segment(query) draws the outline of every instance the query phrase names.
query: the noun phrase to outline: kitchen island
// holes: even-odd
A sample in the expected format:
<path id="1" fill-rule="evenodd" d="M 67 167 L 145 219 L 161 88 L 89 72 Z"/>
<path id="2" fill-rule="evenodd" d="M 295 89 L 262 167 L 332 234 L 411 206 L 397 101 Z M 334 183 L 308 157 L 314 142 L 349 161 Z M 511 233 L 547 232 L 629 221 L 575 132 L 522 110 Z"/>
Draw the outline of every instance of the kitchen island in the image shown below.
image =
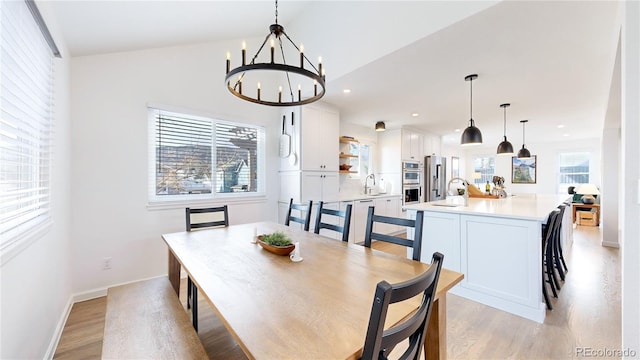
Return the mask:
<path id="1" fill-rule="evenodd" d="M 463 273 L 465 279 L 450 292 L 454 294 L 542 323 L 547 310 L 542 297 L 542 234 L 541 225 L 545 223 L 549 213 L 567 199 L 567 195 L 519 194 L 500 199 L 469 198 L 465 207 L 461 197 L 455 197 L 444 200 L 405 206 L 408 217 L 415 218 L 417 209 L 424 211 L 424 225 L 421 248 L 421 257 L 428 260 L 435 250 L 445 255 L 443 267 Z M 561 241 L 565 250 L 570 245 L 572 237 L 571 211 L 564 212 Z"/>

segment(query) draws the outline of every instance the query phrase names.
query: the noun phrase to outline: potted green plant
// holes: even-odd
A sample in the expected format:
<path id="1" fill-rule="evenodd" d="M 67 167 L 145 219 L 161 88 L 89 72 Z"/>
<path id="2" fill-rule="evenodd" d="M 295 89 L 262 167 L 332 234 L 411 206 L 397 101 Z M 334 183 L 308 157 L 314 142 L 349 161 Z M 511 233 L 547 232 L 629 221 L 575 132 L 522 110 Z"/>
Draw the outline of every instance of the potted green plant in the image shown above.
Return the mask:
<path id="1" fill-rule="evenodd" d="M 258 236 L 258 242 L 261 247 L 270 252 L 280 255 L 287 255 L 295 249 L 295 245 L 291 241 L 284 233 L 278 231 L 271 234 L 266 234 Z"/>

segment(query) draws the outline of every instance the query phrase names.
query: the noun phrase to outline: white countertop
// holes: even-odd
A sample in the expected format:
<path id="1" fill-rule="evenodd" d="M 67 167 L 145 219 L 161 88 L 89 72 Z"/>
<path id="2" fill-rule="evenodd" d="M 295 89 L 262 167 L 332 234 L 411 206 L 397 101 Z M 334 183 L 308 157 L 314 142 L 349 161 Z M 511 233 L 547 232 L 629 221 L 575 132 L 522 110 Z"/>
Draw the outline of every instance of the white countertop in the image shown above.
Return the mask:
<path id="1" fill-rule="evenodd" d="M 342 195 L 344 194 L 339 195 L 339 197 L 337 201 L 345 202 L 349 201 L 366 200 L 381 198 L 397 197 L 401 197 L 401 195 L 399 194 L 395 194 L 382 193 L 375 195 L 354 194 Z"/>
<path id="2" fill-rule="evenodd" d="M 455 213 L 460 214 L 475 215 L 541 221 L 545 221 L 549 213 L 560 204 L 569 198 L 569 195 L 557 194 L 516 194 L 507 198 L 497 199 L 469 198 L 469 206 L 460 205 L 455 207 L 449 206 L 440 206 L 438 205 L 459 204 L 463 204 L 463 198 L 457 196 L 442 200 L 405 206 L 404 208 L 408 210 L 420 210 L 432 212 Z"/>

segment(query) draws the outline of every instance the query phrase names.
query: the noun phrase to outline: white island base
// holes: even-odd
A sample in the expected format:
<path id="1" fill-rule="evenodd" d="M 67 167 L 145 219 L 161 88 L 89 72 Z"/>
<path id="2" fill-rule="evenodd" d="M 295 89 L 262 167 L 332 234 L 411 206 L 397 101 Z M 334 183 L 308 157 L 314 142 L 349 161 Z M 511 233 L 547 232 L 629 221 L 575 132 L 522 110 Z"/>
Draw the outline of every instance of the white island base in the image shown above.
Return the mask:
<path id="1" fill-rule="evenodd" d="M 542 234 L 541 227 L 550 212 L 566 200 L 566 196 L 526 194 L 500 199 L 482 199 L 470 198 L 468 206 L 440 206 L 450 204 L 451 199 L 406 206 L 409 218 L 415 218 L 417 209 L 424 211 L 424 225 L 421 248 L 421 258 L 428 260 L 436 250 L 444 254 L 444 268 L 464 273 L 464 280 L 449 292 L 540 323 L 544 321 L 547 309 L 542 296 Z M 569 246 L 572 236 L 571 211 L 564 211 L 562 240 L 564 250 Z"/>

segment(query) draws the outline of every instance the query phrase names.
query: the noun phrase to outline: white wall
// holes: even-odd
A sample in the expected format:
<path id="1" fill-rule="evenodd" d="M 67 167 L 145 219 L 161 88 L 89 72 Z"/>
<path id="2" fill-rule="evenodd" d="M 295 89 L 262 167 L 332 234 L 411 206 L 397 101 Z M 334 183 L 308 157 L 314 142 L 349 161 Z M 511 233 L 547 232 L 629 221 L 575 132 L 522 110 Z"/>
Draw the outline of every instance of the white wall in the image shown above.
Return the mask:
<path id="1" fill-rule="evenodd" d="M 73 146 L 72 189 L 73 220 L 72 225 L 73 291 L 77 293 L 88 292 L 80 297 L 100 296 L 110 285 L 166 274 L 167 249 L 160 234 L 184 230 L 184 204 L 159 209 L 147 207 L 148 181 L 148 162 L 147 103 L 161 104 L 227 120 L 263 125 L 267 128 L 267 151 L 266 198 L 240 202 L 220 200 L 209 202 L 205 205 L 228 203 L 231 224 L 265 220 L 277 220 L 276 202 L 278 193 L 277 160 L 277 138 L 279 130 L 279 109 L 250 103 L 233 97 L 224 87 L 225 52 L 237 48 L 241 41 L 221 42 L 82 57 L 72 59 L 72 142 Z M 111 257 L 111 270 L 101 270 L 104 257 Z"/>
<path id="2" fill-rule="evenodd" d="M 626 358 L 637 358 L 640 354 L 640 264 L 638 260 L 640 256 L 640 148 L 638 137 L 640 133 L 640 70 L 640 2 L 634 1 L 623 1 L 625 10 L 622 33 L 622 159 L 621 176 L 624 182 L 621 191 L 621 198 L 623 203 L 622 214 L 622 298 L 622 349 L 635 349 L 635 356 L 630 356 Z"/>
<path id="3" fill-rule="evenodd" d="M 59 36 L 58 27 L 50 13 L 49 4 L 45 2 L 38 2 L 39 9 L 64 58 L 54 60 L 54 133 L 51 193 L 51 212 L 53 224 L 45 233 L 31 238 L 32 242 L 25 248 L 9 257 L 3 256 L 0 271 L 1 292 L 0 359 L 34 359 L 52 357 L 57 340 L 56 334 L 60 332 L 71 304 L 71 262 L 69 248 L 70 203 L 69 199 L 70 167 L 69 58 L 63 38 Z"/>
<path id="4" fill-rule="evenodd" d="M 495 175 L 504 177 L 507 193 L 558 193 L 558 187 L 559 165 L 558 152 L 591 152 L 592 158 L 590 165 L 590 182 L 601 186 L 601 139 L 588 139 L 576 141 L 567 140 L 561 143 L 526 143 L 532 155 L 537 155 L 536 184 L 512 184 L 512 156 L 496 156 L 497 143 L 479 147 L 470 147 L 465 150 L 464 174 L 468 180 L 472 182 L 471 175 L 473 171 L 473 164 L 471 160 L 474 156 L 492 156 L 496 157 Z M 516 150 L 521 147 L 521 143 L 513 143 Z"/>

